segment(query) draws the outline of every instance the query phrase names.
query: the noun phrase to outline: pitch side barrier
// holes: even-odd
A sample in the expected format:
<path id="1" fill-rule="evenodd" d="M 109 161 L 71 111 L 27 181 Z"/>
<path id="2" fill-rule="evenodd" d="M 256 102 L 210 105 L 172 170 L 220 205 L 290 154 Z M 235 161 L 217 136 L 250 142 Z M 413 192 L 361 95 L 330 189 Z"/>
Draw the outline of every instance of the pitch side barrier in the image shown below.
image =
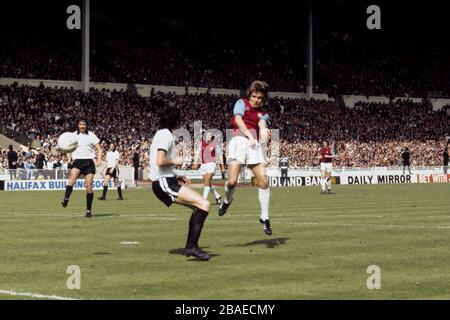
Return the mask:
<path id="1" fill-rule="evenodd" d="M 411 167 L 411 175 L 406 167 L 404 171 L 402 167 L 381 167 L 359 168 L 351 168 L 339 167 L 333 169 L 332 176 L 332 184 L 352 185 L 363 184 L 400 184 L 423 183 L 450 183 L 450 174 L 445 173 L 446 169 L 443 167 Z M 283 186 L 288 187 L 315 186 L 320 185 L 321 172 L 319 167 L 315 167 L 293 168 L 288 170 L 288 179 L 282 179 L 281 174 L 281 169 L 268 167 L 267 171 L 270 187 L 277 187 Z M 187 176 L 192 179 L 202 179 L 198 170 L 179 170 L 177 174 Z M 252 175 L 250 170 L 245 169 L 240 176 L 241 181 L 252 181 Z M 217 169 L 213 179 L 221 179 L 221 172 Z"/>
<path id="2" fill-rule="evenodd" d="M 450 183 L 450 174 L 447 175 L 445 167 L 411 167 L 411 174 L 406 167 L 404 171 L 402 167 L 374 167 L 370 168 L 337 168 L 332 171 L 332 184 L 352 185 L 365 184 L 400 184 L 423 183 Z M 321 175 L 320 168 L 309 167 L 311 168 L 293 169 L 289 170 L 287 179 L 282 179 L 280 170 L 277 168 L 268 168 L 269 183 L 271 187 L 283 186 L 294 187 L 320 185 L 320 179 Z"/>
<path id="3" fill-rule="evenodd" d="M 343 167 L 333 169 L 332 176 L 332 184 L 352 185 L 365 184 L 400 184 L 423 183 L 450 183 L 450 174 L 446 173 L 446 168 L 442 167 L 411 167 L 411 175 L 407 169 L 404 171 L 402 167 L 382 167 L 360 168 L 348 168 Z M 68 172 L 63 170 L 21 170 L 10 170 L 0 169 L 0 190 L 14 191 L 27 190 L 60 190 L 64 189 L 67 182 Z M 320 185 L 320 179 L 321 175 L 320 168 L 316 167 L 293 168 L 288 170 L 288 179 L 281 179 L 281 172 L 279 168 L 268 167 L 267 171 L 270 187 L 290 187 L 313 186 Z M 176 174 L 188 176 L 191 179 L 202 179 L 201 173 L 197 170 L 176 170 Z M 250 170 L 245 169 L 240 176 L 241 182 L 248 182 L 252 181 L 252 175 Z M 94 180 L 94 189 L 102 189 L 103 180 L 101 176 L 97 175 Z M 122 188 L 130 185 L 126 178 L 120 178 Z M 217 168 L 213 179 L 221 179 L 221 171 Z M 74 188 L 84 189 L 84 182 L 81 179 Z M 131 173 L 132 167 L 124 167 L 119 170 L 128 169 Z M 110 188 L 114 188 L 113 182 L 110 182 Z M 146 174 L 144 174 L 144 180 L 148 179 Z M 129 181 L 134 185 L 134 179 Z"/>
<path id="4" fill-rule="evenodd" d="M 65 190 L 68 181 L 69 171 L 60 169 L 49 169 L 37 170 L 33 169 L 27 170 L 28 169 L 6 170 L 0 170 L 0 191 L 38 191 L 61 190 Z M 104 179 L 99 175 L 95 175 L 93 183 L 93 190 L 103 190 L 103 183 Z M 74 190 L 85 189 L 85 184 L 84 179 L 79 179 L 74 186 Z M 116 188 L 112 180 L 109 181 L 109 189 L 116 189 Z M 125 179 L 119 179 L 122 188 L 125 189 Z"/>
<path id="5" fill-rule="evenodd" d="M 353 168 L 339 167 L 333 169 L 332 176 L 332 184 L 354 185 L 361 184 L 400 184 L 423 183 L 450 183 L 450 174 L 445 174 L 445 167 L 411 167 L 411 175 L 406 167 L 405 172 L 402 167 L 385 167 Z M 288 170 L 288 179 L 282 179 L 280 169 L 268 167 L 267 171 L 270 187 L 277 187 L 283 186 L 288 187 L 315 186 L 320 185 L 321 172 L 319 167 L 315 167 L 293 168 Z M 192 179 L 202 179 L 198 170 L 179 170 L 177 174 L 187 176 Z M 245 169 L 240 176 L 241 182 L 252 181 L 252 175 L 250 170 Z M 221 172 L 217 169 L 213 179 L 221 179 Z"/>

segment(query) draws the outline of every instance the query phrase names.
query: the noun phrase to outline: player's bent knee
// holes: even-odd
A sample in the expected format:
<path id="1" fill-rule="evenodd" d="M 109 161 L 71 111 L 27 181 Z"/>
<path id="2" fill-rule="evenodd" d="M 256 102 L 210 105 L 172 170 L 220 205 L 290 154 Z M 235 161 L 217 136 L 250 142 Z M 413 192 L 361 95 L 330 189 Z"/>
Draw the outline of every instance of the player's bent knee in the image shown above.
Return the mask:
<path id="1" fill-rule="evenodd" d="M 229 179 L 227 183 L 228 184 L 228 188 L 231 189 L 235 188 L 237 185 L 237 180 L 233 179 Z"/>
<path id="2" fill-rule="evenodd" d="M 267 177 L 265 177 L 265 178 L 258 181 L 258 185 L 260 189 L 264 189 L 264 190 L 269 188 L 269 185 L 267 181 Z"/>
<path id="3" fill-rule="evenodd" d="M 202 199 L 200 200 L 199 200 L 196 206 L 200 209 L 205 211 L 208 212 L 210 208 L 210 202 L 208 200 Z"/>

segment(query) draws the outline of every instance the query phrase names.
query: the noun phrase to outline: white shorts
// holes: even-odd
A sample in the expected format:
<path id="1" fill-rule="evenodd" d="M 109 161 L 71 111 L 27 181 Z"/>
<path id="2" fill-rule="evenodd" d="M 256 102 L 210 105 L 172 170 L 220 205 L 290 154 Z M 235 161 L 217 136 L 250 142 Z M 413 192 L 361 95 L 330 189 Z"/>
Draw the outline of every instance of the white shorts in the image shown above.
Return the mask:
<path id="1" fill-rule="evenodd" d="M 265 163 L 265 159 L 261 145 L 258 142 L 254 147 L 250 147 L 250 143 L 248 139 L 241 136 L 237 136 L 232 138 L 228 145 L 227 162 L 236 161 L 240 162 L 242 164 L 252 165 L 261 163 Z"/>
<path id="2" fill-rule="evenodd" d="M 332 165 L 332 163 L 321 163 L 321 171 L 327 170 L 326 171 L 330 173 L 331 173 L 333 168 Z"/>
<path id="3" fill-rule="evenodd" d="M 204 175 L 208 173 L 215 173 L 216 167 L 216 163 L 212 162 L 211 163 L 207 163 L 201 164 L 200 169 L 199 169 L 202 175 Z"/>

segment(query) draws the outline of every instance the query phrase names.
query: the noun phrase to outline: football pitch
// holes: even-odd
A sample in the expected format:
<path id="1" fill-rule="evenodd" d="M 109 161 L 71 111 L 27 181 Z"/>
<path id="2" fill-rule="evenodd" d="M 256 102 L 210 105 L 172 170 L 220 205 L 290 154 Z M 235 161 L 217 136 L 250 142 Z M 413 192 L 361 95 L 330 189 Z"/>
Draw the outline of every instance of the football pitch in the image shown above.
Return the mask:
<path id="1" fill-rule="evenodd" d="M 215 203 L 205 224 L 200 245 L 213 256 L 209 262 L 198 262 L 181 254 L 186 238 L 190 210 L 175 205 L 168 209 L 154 197 L 150 189 L 124 190 L 125 201 L 116 201 L 116 191 L 109 190 L 107 202 L 98 202 L 99 190 L 95 194 L 92 220 L 84 218 L 85 192 L 75 191 L 67 208 L 63 208 L 58 204 L 64 192 L 0 192 L 0 253 L 0 299 L 26 299 L 55 297 L 82 299 L 450 299 L 450 186 L 445 184 L 409 185 L 335 186 L 335 194 L 321 195 L 318 187 L 271 188 L 271 208 L 272 236 L 266 236 L 259 221 L 259 205 L 257 188 L 239 188 L 235 194 L 234 201 L 225 217 L 218 217 Z M 68 289 L 66 283 L 72 275 L 66 272 L 69 266 L 79 266 L 81 289 Z M 366 269 L 372 265 L 379 266 L 381 289 L 368 289 L 367 281 L 372 275 Z"/>

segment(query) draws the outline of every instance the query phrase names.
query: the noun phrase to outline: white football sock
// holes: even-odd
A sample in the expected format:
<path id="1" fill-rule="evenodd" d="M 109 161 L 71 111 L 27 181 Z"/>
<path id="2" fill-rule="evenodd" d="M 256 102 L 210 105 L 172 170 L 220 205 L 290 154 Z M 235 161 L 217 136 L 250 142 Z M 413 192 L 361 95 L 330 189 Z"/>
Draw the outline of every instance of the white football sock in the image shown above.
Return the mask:
<path id="1" fill-rule="evenodd" d="M 210 190 L 210 191 L 214 196 L 216 199 L 220 198 L 220 194 L 218 193 L 213 185 L 211 185 Z"/>
<path id="2" fill-rule="evenodd" d="M 233 198 L 233 194 L 236 188 L 230 189 L 228 186 L 228 180 L 225 184 L 225 203 L 229 204 L 232 200 Z"/>
<path id="3" fill-rule="evenodd" d="M 205 186 L 204 188 L 203 195 L 203 199 L 207 199 L 208 198 L 208 194 L 210 190 L 210 187 L 209 186 Z"/>
<path id="4" fill-rule="evenodd" d="M 322 178 L 321 181 L 322 192 L 323 191 L 325 191 L 325 182 L 326 180 Z"/>
<path id="5" fill-rule="evenodd" d="M 261 208 L 261 218 L 263 221 L 269 219 L 269 204 L 270 194 L 270 190 L 269 188 L 264 190 L 264 189 L 259 188 L 259 200 Z"/>
<path id="6" fill-rule="evenodd" d="M 331 190 L 331 179 L 327 179 L 327 182 L 326 183 L 328 187 L 328 190 Z"/>

